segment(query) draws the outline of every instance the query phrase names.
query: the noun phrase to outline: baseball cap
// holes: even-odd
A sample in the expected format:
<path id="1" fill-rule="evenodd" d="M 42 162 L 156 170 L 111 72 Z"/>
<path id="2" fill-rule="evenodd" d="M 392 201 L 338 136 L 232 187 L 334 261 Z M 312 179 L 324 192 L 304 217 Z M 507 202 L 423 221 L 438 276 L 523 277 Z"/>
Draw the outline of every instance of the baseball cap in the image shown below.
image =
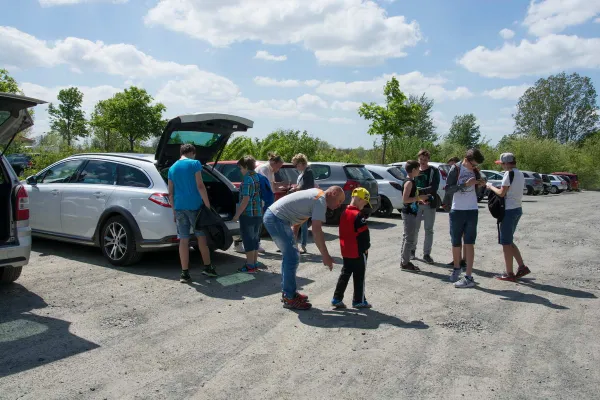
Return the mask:
<path id="1" fill-rule="evenodd" d="M 352 197 L 357 197 L 366 201 L 369 206 L 370 207 L 371 207 L 370 202 L 370 194 L 368 190 L 362 187 L 361 187 L 354 189 L 352 193 Z"/>
<path id="2" fill-rule="evenodd" d="M 513 153 L 502 153 L 499 160 L 495 161 L 495 164 L 509 163 L 513 163 L 516 161 L 515 157 Z"/>

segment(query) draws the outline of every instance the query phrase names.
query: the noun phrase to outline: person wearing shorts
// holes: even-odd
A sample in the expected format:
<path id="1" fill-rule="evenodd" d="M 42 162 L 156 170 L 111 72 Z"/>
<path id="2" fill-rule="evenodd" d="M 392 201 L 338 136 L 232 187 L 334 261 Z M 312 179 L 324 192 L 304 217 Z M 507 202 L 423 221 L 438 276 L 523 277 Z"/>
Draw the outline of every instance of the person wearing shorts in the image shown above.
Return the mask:
<path id="1" fill-rule="evenodd" d="M 216 269 L 211 265 L 210 253 L 204 233 L 195 229 L 196 219 L 203 205 L 210 208 L 210 204 L 206 188 L 202 178 L 202 163 L 195 159 L 196 150 L 193 144 L 182 144 L 180 150 L 181 158 L 171 166 L 168 172 L 168 188 L 170 202 L 173 206 L 174 218 L 177 228 L 179 243 L 179 252 L 182 270 L 179 282 L 186 283 L 191 281 L 189 270 L 189 254 L 191 231 L 196 236 L 204 265 L 203 275 L 216 276 Z"/>
<path id="2" fill-rule="evenodd" d="M 240 203 L 238 204 L 237 211 L 233 219 L 234 222 L 239 220 L 240 224 L 240 231 L 246 255 L 246 263 L 238 271 L 251 274 L 257 272 L 258 268 L 258 254 L 263 213 L 260 192 L 260 180 L 258 175 L 255 171 L 256 161 L 252 156 L 245 156 L 238 161 L 237 165 L 244 178 L 240 188 Z"/>
<path id="3" fill-rule="evenodd" d="M 500 280 L 513 282 L 531 272 L 529 268 L 524 264 L 520 251 L 514 241 L 514 235 L 522 214 L 522 199 L 525 182 L 523 173 L 516 168 L 516 157 L 511 153 L 503 153 L 495 164 L 500 164 L 505 172 L 501 188 L 497 188 L 488 182 L 487 187 L 505 200 L 505 206 L 504 217 L 500 223 L 499 232 L 499 244 L 502 245 L 505 261 L 506 273 L 495 277 Z M 518 269 L 515 275 L 513 271 L 513 259 L 517 261 Z"/>
<path id="4" fill-rule="evenodd" d="M 476 185 L 484 184 L 484 180 L 478 178 L 477 166 L 485 160 L 482 154 L 478 149 L 469 149 L 461 162 L 453 166 L 448 175 L 446 191 L 446 196 L 453 196 L 447 201 L 452 203 L 449 220 L 454 267 L 449 280 L 458 288 L 467 288 L 474 287 L 475 283 L 472 274 L 474 259 L 474 247 L 477 235 L 478 213 L 478 206 L 476 190 Z M 461 245 L 464 246 L 467 266 L 465 276 L 461 278 Z"/>

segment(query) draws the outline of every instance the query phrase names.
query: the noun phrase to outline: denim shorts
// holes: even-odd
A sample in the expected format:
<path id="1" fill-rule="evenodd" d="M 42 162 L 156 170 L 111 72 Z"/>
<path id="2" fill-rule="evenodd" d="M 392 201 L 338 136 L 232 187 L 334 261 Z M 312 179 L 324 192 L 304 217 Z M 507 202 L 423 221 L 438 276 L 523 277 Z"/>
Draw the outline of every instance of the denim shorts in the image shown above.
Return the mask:
<path id="1" fill-rule="evenodd" d="M 259 246 L 260 238 L 260 233 L 262 229 L 262 223 L 263 218 L 259 216 L 255 216 L 241 215 L 239 220 L 240 224 L 240 233 L 244 247 L 244 249 L 246 252 L 258 250 Z"/>
<path id="2" fill-rule="evenodd" d="M 520 207 L 515 209 L 505 210 L 503 221 L 500 224 L 499 244 L 504 245 L 509 245 L 513 244 L 513 238 L 519 221 L 522 215 L 522 208 Z"/>
<path id="3" fill-rule="evenodd" d="M 475 243 L 477 234 L 478 214 L 478 210 L 451 210 L 449 217 L 451 242 L 453 247 L 460 247 L 462 242 L 464 236 L 464 244 L 474 245 Z"/>
<path id="4" fill-rule="evenodd" d="M 175 210 L 176 222 L 177 230 L 179 239 L 188 239 L 192 236 L 191 233 L 193 227 L 195 227 L 196 219 L 198 215 L 200 210 Z M 201 236 L 205 236 L 203 231 L 194 229 L 194 234 L 196 237 Z"/>

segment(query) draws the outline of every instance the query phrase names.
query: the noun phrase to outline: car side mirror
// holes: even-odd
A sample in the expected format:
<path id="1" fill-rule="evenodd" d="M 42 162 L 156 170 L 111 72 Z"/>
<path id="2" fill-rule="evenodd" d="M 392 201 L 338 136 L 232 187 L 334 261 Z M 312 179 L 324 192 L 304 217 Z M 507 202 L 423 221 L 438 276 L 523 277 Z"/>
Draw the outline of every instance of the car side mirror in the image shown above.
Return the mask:
<path id="1" fill-rule="evenodd" d="M 34 185 L 38 184 L 37 183 L 37 178 L 34 174 L 33 176 L 29 176 L 26 180 L 27 184 Z"/>

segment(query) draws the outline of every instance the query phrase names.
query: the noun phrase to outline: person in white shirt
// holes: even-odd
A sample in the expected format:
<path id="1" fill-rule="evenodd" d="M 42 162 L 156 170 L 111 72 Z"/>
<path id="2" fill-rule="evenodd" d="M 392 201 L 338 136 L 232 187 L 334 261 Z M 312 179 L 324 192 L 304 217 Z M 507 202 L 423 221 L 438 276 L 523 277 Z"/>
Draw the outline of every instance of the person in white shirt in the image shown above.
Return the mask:
<path id="1" fill-rule="evenodd" d="M 529 268 L 525 266 L 520 252 L 514 241 L 514 235 L 519 221 L 522 215 L 522 199 L 525 182 L 523 173 L 516 168 L 516 159 L 513 153 L 502 153 L 496 164 L 500 164 L 505 172 L 501 188 L 496 188 L 490 183 L 486 184 L 489 189 L 499 196 L 505 199 L 505 206 L 504 217 L 500 223 L 499 234 L 499 242 L 502 246 L 505 260 L 506 269 L 506 273 L 495 278 L 501 280 L 514 282 L 518 278 L 525 276 L 531 272 Z M 513 258 L 517 261 L 518 267 L 516 275 L 513 272 Z"/>

